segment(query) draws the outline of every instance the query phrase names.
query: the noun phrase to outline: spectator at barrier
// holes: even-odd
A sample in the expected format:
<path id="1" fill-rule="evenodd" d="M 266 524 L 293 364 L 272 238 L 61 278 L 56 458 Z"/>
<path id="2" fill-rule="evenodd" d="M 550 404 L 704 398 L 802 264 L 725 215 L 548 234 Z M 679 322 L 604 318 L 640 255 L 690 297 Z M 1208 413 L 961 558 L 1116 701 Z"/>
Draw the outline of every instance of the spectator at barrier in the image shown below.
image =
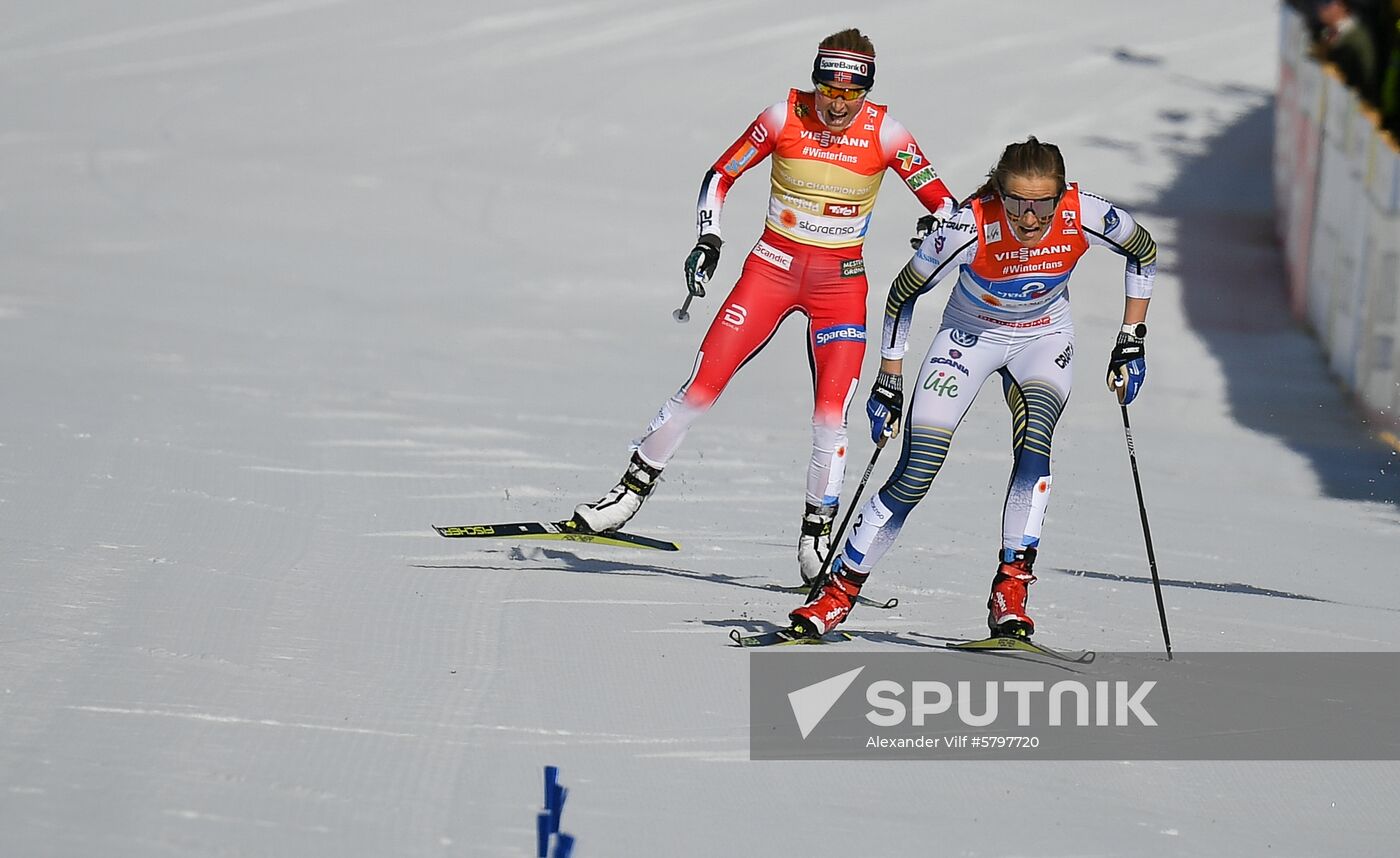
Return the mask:
<path id="1" fill-rule="evenodd" d="M 1322 26 L 1317 45 L 1319 58 L 1336 65 L 1344 80 L 1364 98 L 1374 103 L 1376 92 L 1376 52 L 1374 40 L 1366 25 L 1353 13 L 1352 0 L 1320 0 L 1315 5 L 1316 19 Z"/>
<path id="2" fill-rule="evenodd" d="M 1393 132 L 1400 131 L 1400 0 L 1390 0 L 1381 12 L 1379 17 L 1380 25 L 1376 32 L 1383 35 L 1377 44 L 1384 59 L 1378 83 L 1377 106 L 1382 113 L 1384 127 Z"/>
<path id="3" fill-rule="evenodd" d="M 1321 27 L 1314 12 L 1314 8 L 1318 0 L 1284 0 L 1285 4 L 1290 7 L 1299 14 L 1307 29 L 1311 39 L 1316 42 L 1319 37 Z"/>

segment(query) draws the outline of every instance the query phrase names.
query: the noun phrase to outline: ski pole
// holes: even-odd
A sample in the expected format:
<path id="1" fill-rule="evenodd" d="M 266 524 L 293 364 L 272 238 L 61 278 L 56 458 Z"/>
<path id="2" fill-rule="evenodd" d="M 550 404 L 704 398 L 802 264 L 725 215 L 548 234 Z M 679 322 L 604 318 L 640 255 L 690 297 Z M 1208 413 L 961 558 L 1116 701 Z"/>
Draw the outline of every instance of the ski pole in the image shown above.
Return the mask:
<path id="1" fill-rule="evenodd" d="M 672 315 L 675 320 L 680 323 L 684 323 L 689 321 L 690 315 L 688 311 L 688 307 L 695 296 L 693 293 L 687 296 L 682 306 L 674 311 Z"/>
<path id="2" fill-rule="evenodd" d="M 1130 426 L 1127 405 L 1120 405 L 1131 467 L 1135 485 L 1137 501 L 1143 528 L 1146 548 L 1168 660 L 1172 660 L 1172 650 L 1163 598 L 1144 500 L 1139 472 L 1136 460 L 1134 443 Z"/>
<path id="3" fill-rule="evenodd" d="M 879 455 L 890 435 L 882 434 L 880 439 L 876 444 L 875 450 L 853 497 L 847 512 L 831 544 L 831 548 L 820 569 L 819 574 L 812 579 L 813 591 L 824 581 L 835 556 L 848 524 L 857 507 L 860 498 L 872 473 Z"/>

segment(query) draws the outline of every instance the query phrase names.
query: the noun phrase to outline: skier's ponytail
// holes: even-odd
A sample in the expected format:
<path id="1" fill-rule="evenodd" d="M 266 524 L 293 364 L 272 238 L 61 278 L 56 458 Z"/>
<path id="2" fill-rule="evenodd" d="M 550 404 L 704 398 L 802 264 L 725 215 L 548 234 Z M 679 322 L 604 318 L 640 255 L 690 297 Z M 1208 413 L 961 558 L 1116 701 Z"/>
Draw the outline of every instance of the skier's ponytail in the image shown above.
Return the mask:
<path id="1" fill-rule="evenodd" d="M 989 173 L 986 181 L 968 200 L 975 199 L 1000 192 L 1011 175 L 1038 178 L 1042 177 L 1055 179 L 1058 193 L 1063 193 L 1066 186 L 1066 172 L 1063 158 L 1057 145 L 1041 142 L 1034 136 L 1029 136 L 1025 142 L 1012 143 L 1005 148 L 997 164 Z"/>

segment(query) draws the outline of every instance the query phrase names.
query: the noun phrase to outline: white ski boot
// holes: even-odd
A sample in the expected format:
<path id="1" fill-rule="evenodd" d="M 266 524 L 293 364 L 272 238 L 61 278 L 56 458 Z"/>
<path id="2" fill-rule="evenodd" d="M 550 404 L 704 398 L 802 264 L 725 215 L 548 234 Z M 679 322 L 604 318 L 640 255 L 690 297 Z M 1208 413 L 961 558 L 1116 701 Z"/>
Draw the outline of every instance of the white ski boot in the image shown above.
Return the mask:
<path id="1" fill-rule="evenodd" d="M 810 584 L 818 577 L 825 562 L 831 551 L 832 525 L 838 509 L 837 505 L 819 506 L 808 503 L 803 517 L 798 547 L 799 570 L 804 582 Z"/>
<path id="2" fill-rule="evenodd" d="M 662 469 L 651 466 L 641 459 L 640 454 L 634 453 L 627 469 L 620 482 L 596 502 L 581 504 L 575 508 L 573 519 L 583 529 L 597 533 L 618 530 L 635 515 L 654 488 Z"/>

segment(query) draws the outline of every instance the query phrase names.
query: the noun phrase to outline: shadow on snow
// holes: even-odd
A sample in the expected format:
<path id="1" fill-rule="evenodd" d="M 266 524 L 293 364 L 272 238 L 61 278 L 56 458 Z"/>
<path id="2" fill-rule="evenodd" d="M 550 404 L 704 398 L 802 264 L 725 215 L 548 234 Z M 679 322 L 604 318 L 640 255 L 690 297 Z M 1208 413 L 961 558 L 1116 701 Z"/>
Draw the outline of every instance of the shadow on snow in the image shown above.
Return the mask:
<path id="1" fill-rule="evenodd" d="M 1238 87 L 1228 92 L 1250 108 L 1202 147 L 1182 134 L 1158 135 L 1157 140 L 1179 164 L 1173 181 L 1154 196 L 1133 206 L 1150 226 L 1152 214 L 1177 220 L 1177 239 L 1160 258 L 1159 266 L 1180 278 L 1187 321 L 1219 362 L 1226 381 L 1228 402 L 1233 418 L 1248 429 L 1276 438 L 1308 461 L 1325 493 L 1334 498 L 1396 504 L 1400 499 L 1400 463 L 1395 452 L 1368 431 L 1362 410 L 1329 371 L 1323 348 L 1289 312 L 1282 254 L 1275 236 L 1271 160 L 1274 100 L 1267 92 Z M 1160 119 L 1177 123 L 1190 114 L 1163 110 Z M 1084 142 L 1093 147 L 1114 148 L 1116 141 L 1096 138 Z"/>

